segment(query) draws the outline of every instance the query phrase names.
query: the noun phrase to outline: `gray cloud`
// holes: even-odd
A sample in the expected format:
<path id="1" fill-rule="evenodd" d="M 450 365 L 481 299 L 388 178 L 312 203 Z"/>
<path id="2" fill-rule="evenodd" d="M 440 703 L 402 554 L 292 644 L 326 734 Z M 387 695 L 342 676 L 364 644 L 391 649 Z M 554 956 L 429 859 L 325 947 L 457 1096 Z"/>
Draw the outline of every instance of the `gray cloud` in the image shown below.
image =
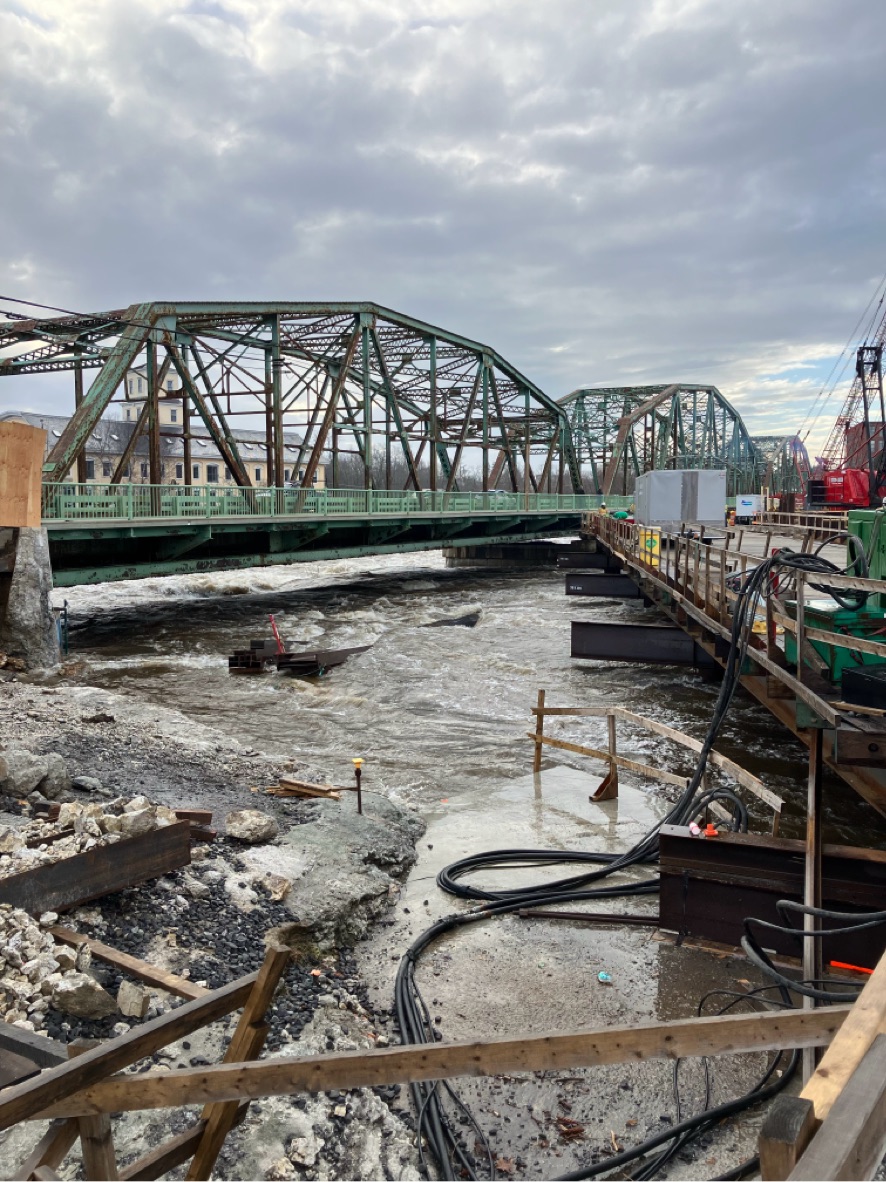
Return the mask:
<path id="1" fill-rule="evenodd" d="M 17 0 L 0 14 L 6 64 L 3 76 L 4 132 L 0 140 L 7 293 L 72 307 L 101 308 L 152 298 L 370 298 L 490 342 L 555 396 L 585 383 L 682 379 L 716 382 L 760 428 L 797 427 L 816 388 L 815 377 L 792 368 L 837 353 L 883 268 L 884 160 L 878 117 L 884 98 L 881 6 L 864 0 L 596 0 L 549 0 L 543 5 L 512 0 L 325 0 Z M 31 399 L 22 383 L 0 385 L 0 405 Z"/>

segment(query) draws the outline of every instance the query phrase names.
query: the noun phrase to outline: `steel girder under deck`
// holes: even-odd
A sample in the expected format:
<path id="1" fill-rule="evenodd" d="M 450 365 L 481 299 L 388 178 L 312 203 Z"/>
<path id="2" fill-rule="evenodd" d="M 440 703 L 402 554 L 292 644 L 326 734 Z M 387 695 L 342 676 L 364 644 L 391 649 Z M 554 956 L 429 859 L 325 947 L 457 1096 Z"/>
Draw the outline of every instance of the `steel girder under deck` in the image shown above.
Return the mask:
<path id="1" fill-rule="evenodd" d="M 337 558 L 437 549 L 443 546 L 505 543 L 579 533 L 583 508 L 556 504 L 558 500 L 582 502 L 585 498 L 535 497 L 527 510 L 524 494 L 512 494 L 515 506 L 496 505 L 494 509 L 462 509 L 451 512 L 421 508 L 373 514 L 364 512 L 269 519 L 215 516 L 206 521 L 173 519 L 46 521 L 55 585 L 64 586 L 158 576 L 209 572 Z M 483 494 L 453 494 L 481 500 Z"/>
<path id="2" fill-rule="evenodd" d="M 184 442 L 184 484 L 191 484 L 191 421 L 197 418 L 213 443 L 238 486 L 250 487 L 250 459 L 241 452 L 234 429 L 237 415 L 264 432 L 262 449 L 269 487 L 284 484 L 284 446 L 291 447 L 291 430 L 299 432 L 298 459 L 291 467 L 309 486 L 322 463 L 330 470 L 328 484 L 367 488 L 458 490 L 461 471 L 473 467 L 484 490 L 498 486 L 537 492 L 581 492 L 581 481 L 565 410 L 492 348 L 372 303 L 298 303 L 145 303 L 102 314 L 15 321 L 0 327 L 0 377 L 68 370 L 75 372 L 75 412 L 46 460 L 43 477 L 50 482 L 65 481 L 76 466 L 81 484 L 85 449 L 100 419 L 125 397 L 125 375 L 137 367 L 144 374 L 148 392 L 135 432 L 149 439 L 150 485 L 163 484 L 160 436 L 176 435 Z M 180 428 L 161 430 L 158 409 L 166 378 L 172 379 L 185 410 Z M 128 466 L 124 455 L 110 481 L 119 484 Z M 83 392 L 83 370 L 98 370 L 93 383 Z"/>

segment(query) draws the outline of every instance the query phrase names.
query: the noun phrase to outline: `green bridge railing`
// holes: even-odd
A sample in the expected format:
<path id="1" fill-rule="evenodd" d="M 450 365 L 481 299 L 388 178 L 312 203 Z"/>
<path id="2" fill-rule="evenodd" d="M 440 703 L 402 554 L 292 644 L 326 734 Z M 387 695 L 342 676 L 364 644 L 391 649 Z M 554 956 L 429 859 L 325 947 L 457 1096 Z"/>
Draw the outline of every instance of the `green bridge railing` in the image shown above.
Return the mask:
<path id="1" fill-rule="evenodd" d="M 592 511 L 605 501 L 608 510 L 627 509 L 632 503 L 632 498 L 579 494 L 549 494 L 545 493 L 352 490 L 158 485 L 108 485 L 64 483 L 43 485 L 42 510 L 44 521 L 98 521 L 156 519 L 235 518 L 239 517 L 262 518 L 319 516 L 344 516 L 367 517 L 390 515 L 501 513 L 537 514 Z"/>

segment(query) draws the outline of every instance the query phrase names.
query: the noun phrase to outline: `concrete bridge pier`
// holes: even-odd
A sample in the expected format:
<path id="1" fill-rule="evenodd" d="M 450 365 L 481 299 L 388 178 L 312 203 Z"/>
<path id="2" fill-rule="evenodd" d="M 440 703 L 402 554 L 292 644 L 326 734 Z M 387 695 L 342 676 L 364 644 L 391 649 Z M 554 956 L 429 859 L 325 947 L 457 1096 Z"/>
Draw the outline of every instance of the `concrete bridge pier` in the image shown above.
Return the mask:
<path id="1" fill-rule="evenodd" d="M 54 668 L 59 662 L 58 633 L 50 603 L 52 575 L 47 534 L 41 523 L 41 477 L 46 435 L 44 431 L 14 422 L 0 423 L 0 668 L 10 666 L 36 671 Z"/>
<path id="2" fill-rule="evenodd" d="M 30 671 L 53 669 L 59 662 L 58 630 L 50 602 L 52 579 L 48 539 L 45 529 L 24 527 L 14 530 L 0 530 L 0 662 L 6 663 L 11 658 L 17 667 L 20 661 Z"/>

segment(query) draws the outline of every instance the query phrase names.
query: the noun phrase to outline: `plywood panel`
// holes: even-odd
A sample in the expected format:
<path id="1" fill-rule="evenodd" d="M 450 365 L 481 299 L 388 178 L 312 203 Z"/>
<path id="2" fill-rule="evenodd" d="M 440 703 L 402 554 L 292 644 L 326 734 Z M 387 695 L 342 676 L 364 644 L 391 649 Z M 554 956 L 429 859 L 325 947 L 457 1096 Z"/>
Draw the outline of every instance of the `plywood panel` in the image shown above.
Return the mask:
<path id="1" fill-rule="evenodd" d="M 0 528 L 39 528 L 41 524 L 41 484 L 47 432 L 39 428 L 16 422 L 0 422 Z"/>

